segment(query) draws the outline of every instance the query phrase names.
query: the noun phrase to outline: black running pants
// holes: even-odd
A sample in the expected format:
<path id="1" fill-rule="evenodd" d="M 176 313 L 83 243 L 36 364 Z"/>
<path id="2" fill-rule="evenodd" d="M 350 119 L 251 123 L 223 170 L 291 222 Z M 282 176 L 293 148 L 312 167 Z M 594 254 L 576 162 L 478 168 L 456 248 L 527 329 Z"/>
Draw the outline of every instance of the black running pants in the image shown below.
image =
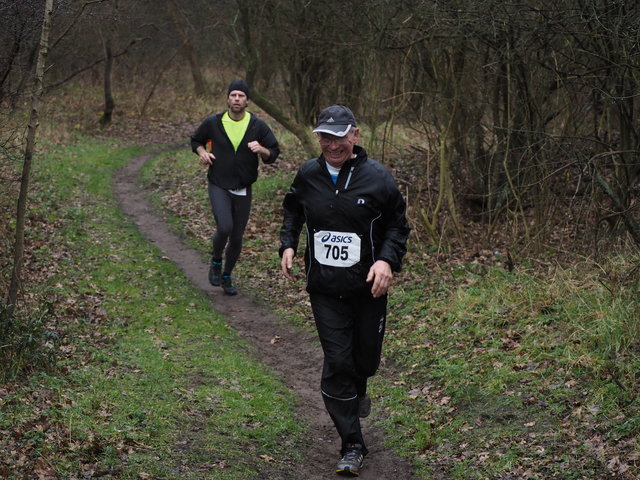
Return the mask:
<path id="1" fill-rule="evenodd" d="M 362 434 L 358 412 L 359 403 L 358 396 L 364 396 L 367 390 L 367 379 L 375 374 L 379 366 L 386 321 L 387 297 L 374 298 L 370 295 L 345 298 L 339 298 L 315 293 L 310 295 L 311 305 L 324 355 L 321 389 L 326 408 L 331 417 L 342 440 L 342 454 L 346 444 L 359 443 L 363 446 L 363 452 L 367 452 Z"/>

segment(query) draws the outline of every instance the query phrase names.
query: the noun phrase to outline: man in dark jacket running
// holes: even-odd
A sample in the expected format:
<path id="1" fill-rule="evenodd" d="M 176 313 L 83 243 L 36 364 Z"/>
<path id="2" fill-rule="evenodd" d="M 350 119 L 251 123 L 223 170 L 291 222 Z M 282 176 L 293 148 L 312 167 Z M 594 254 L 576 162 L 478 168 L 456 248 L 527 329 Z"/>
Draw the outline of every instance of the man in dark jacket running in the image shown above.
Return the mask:
<path id="1" fill-rule="evenodd" d="M 237 295 L 237 290 L 232 281 L 232 271 L 240 255 L 244 231 L 249 218 L 252 195 L 251 185 L 257 180 L 259 159 L 268 164 L 275 162 L 280 152 L 278 143 L 273 133 L 265 122 L 247 110 L 249 95 L 249 86 L 242 80 L 235 80 L 229 85 L 227 98 L 228 110 L 208 116 L 191 136 L 191 146 L 203 165 L 208 165 L 208 193 L 217 228 L 213 236 L 213 244 L 211 264 L 209 270 L 209 282 L 215 286 L 222 286 L 226 295 Z M 223 268 L 223 253 L 225 256 Z"/>
<path id="2" fill-rule="evenodd" d="M 304 256 L 308 292 L 324 356 L 321 389 L 323 400 L 341 438 L 341 459 L 335 468 L 339 474 L 357 476 L 367 452 L 359 419 L 370 414 L 371 402 L 367 389 L 367 379 L 375 374 L 379 365 L 386 320 L 387 292 L 395 272 L 400 271 L 410 229 L 405 216 L 405 202 L 390 172 L 383 166 L 369 157 L 364 149 L 357 144 L 359 133 L 353 113 L 346 106 L 334 105 L 321 112 L 315 129 L 322 153 L 320 157 L 308 161 L 301 166 L 283 202 L 284 218 L 280 234 L 281 269 L 287 278 L 295 280 L 292 269 L 301 231 L 305 222 L 307 243 Z"/>

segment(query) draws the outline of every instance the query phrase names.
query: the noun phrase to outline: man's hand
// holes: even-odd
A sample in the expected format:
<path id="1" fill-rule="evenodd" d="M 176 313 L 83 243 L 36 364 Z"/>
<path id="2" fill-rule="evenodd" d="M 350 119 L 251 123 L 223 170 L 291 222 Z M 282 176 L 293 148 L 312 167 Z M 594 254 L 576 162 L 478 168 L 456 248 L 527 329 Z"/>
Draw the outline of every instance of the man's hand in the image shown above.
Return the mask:
<path id="1" fill-rule="evenodd" d="M 212 165 L 212 164 L 216 157 L 211 153 L 206 151 L 205 147 L 199 146 L 196 151 L 199 157 L 200 163 L 204 165 Z"/>
<path id="2" fill-rule="evenodd" d="M 270 154 L 270 151 L 266 148 L 261 145 L 258 141 L 252 141 L 247 144 L 249 149 L 254 153 L 255 153 L 265 160 L 269 158 Z"/>
<path id="3" fill-rule="evenodd" d="M 370 268 L 366 281 L 369 282 L 373 282 L 371 292 L 374 298 L 377 298 L 386 294 L 391 284 L 393 276 L 391 266 L 386 261 L 378 260 Z"/>
<path id="4" fill-rule="evenodd" d="M 281 269 L 283 273 L 288 279 L 292 281 L 296 281 L 296 278 L 291 272 L 293 265 L 293 259 L 295 255 L 295 252 L 293 248 L 288 248 L 283 251 L 281 262 Z"/>

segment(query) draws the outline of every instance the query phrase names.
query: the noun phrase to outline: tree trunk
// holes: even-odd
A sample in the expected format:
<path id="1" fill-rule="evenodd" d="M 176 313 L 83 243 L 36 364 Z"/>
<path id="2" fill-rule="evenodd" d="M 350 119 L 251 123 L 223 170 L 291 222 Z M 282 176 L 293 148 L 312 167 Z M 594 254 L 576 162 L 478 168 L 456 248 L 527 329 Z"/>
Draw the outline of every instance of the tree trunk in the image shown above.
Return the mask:
<path id="1" fill-rule="evenodd" d="M 108 125 L 112 119 L 112 114 L 115 108 L 115 104 L 112 92 L 112 71 L 114 58 L 111 46 L 111 40 L 109 37 L 105 44 L 105 58 L 104 81 L 104 92 L 105 100 L 104 111 L 100 121 L 101 126 Z"/>
<path id="2" fill-rule="evenodd" d="M 307 156 L 311 158 L 319 154 L 319 148 L 315 140 L 310 128 L 296 122 L 286 115 L 284 111 L 253 88 L 251 89 L 251 100 L 285 128 L 298 138 Z"/>
<path id="3" fill-rule="evenodd" d="M 7 297 L 5 314 L 0 331 L 0 338 L 4 338 L 8 322 L 12 319 L 15 309 L 20 283 L 21 274 L 24 257 L 24 233 L 28 190 L 32 160 L 35 148 L 39 111 L 39 103 L 43 90 L 43 82 L 48 46 L 53 6 L 53 0 L 45 0 L 44 14 L 39 49 L 34 78 L 35 88 L 33 93 L 28 128 L 27 137 L 17 209 L 16 222 L 13 266 L 11 280 Z"/>

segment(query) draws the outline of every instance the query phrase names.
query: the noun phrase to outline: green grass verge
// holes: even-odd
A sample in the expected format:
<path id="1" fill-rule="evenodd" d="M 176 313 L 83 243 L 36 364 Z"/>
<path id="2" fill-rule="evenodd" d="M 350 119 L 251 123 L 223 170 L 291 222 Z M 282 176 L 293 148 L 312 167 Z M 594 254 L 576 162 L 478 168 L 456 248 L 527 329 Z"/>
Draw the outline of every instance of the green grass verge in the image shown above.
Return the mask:
<path id="1" fill-rule="evenodd" d="M 43 284 L 44 294 L 57 297 L 62 314 L 73 320 L 58 348 L 67 354 L 55 371 L 36 376 L 0 398 L 0 431 L 15 433 L 0 441 L 8 453 L 12 446 L 29 453 L 21 465 L 62 478 L 83 478 L 98 472 L 115 474 L 124 479 L 154 478 L 209 479 L 264 478 L 272 468 L 283 472 L 296 458 L 290 455 L 303 433 L 293 411 L 295 399 L 266 368 L 249 357 L 250 348 L 213 312 L 209 299 L 189 285 L 179 270 L 148 244 L 119 211 L 111 193 L 111 175 L 141 150 L 110 147 L 93 141 L 66 148 L 50 148 L 34 175 L 33 216 L 54 225 L 42 239 L 33 229 L 28 241 L 42 246 L 35 255 L 40 265 L 56 262 L 59 270 Z M 19 461 L 7 458 L 3 472 L 6 478 L 21 478 Z"/>
<path id="2" fill-rule="evenodd" d="M 403 285 L 391 298 L 392 323 L 387 336 L 386 354 L 395 361 L 395 379 L 376 379 L 375 387 L 387 417 L 381 422 L 390 433 L 391 445 L 413 457 L 423 478 L 443 472 L 451 479 L 496 478 L 500 475 L 515 475 L 519 478 L 605 478 L 617 468 L 629 469 L 636 450 L 640 411 L 637 373 L 640 368 L 638 319 L 640 310 L 633 288 L 613 293 L 602 286 L 597 275 L 560 268 L 542 282 L 534 271 L 507 272 L 497 267 L 480 276 L 466 271 L 459 282 L 452 282 L 447 293 L 435 286 L 432 272 L 422 271 L 425 280 Z M 423 270 L 417 264 L 414 273 Z"/>

